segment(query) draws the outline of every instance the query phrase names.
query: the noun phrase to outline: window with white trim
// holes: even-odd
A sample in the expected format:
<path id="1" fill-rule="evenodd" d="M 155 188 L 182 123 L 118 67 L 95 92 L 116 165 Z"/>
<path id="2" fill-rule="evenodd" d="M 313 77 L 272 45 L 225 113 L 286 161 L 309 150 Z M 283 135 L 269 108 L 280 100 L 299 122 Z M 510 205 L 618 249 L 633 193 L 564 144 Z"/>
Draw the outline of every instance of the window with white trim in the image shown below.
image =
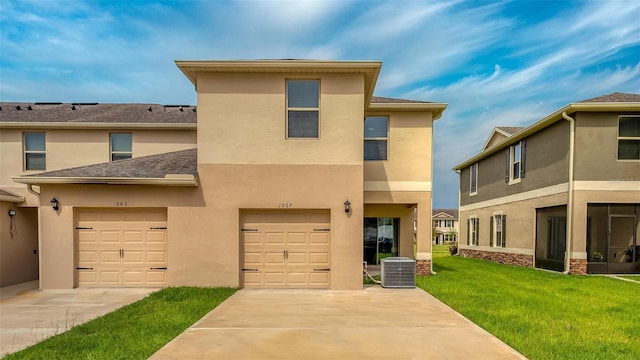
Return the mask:
<path id="1" fill-rule="evenodd" d="M 506 215 L 500 214 L 496 214 L 491 217 L 490 226 L 490 246 L 495 247 L 506 247 Z"/>
<path id="2" fill-rule="evenodd" d="M 110 133 L 110 157 L 111 161 L 113 161 L 132 158 L 132 133 Z"/>
<path id="3" fill-rule="evenodd" d="M 24 170 L 46 170 L 46 137 L 44 132 L 35 132 L 31 133 L 24 133 L 23 136 Z"/>
<path id="4" fill-rule="evenodd" d="M 478 163 L 476 163 L 470 166 L 470 195 L 475 195 L 477 194 L 478 174 Z"/>
<path id="5" fill-rule="evenodd" d="M 389 116 L 368 116 L 365 118 L 364 133 L 364 160 L 387 160 L 388 156 L 388 136 Z"/>
<path id="6" fill-rule="evenodd" d="M 320 80 L 287 80 L 287 138 L 319 138 L 319 110 Z"/>
<path id="7" fill-rule="evenodd" d="M 479 234 L 479 219 L 476 217 L 472 217 L 467 220 L 467 235 L 468 245 L 474 246 L 478 246 Z"/>
<path id="8" fill-rule="evenodd" d="M 640 160 L 640 116 L 619 116 L 618 147 L 618 160 Z"/>
<path id="9" fill-rule="evenodd" d="M 520 182 L 525 175 L 525 156 L 526 144 L 525 140 L 521 140 L 521 141 L 510 146 L 509 147 L 506 152 L 507 159 L 506 160 L 506 170 L 505 181 L 510 184 Z"/>

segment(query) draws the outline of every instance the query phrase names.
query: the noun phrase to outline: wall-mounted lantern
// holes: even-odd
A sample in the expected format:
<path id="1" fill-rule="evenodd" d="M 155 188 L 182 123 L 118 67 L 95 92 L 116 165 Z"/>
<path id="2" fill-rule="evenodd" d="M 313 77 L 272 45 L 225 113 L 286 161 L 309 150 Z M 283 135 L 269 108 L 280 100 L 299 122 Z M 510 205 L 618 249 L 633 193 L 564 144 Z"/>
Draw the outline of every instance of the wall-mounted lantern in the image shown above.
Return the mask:
<path id="1" fill-rule="evenodd" d="M 347 199 L 344 203 L 344 209 L 345 213 L 347 213 L 348 214 L 351 210 L 351 203 Z"/>
<path id="2" fill-rule="evenodd" d="M 58 211 L 59 209 L 59 204 L 58 200 L 54 197 L 55 198 L 52 198 L 50 202 L 53 209 L 53 210 Z"/>

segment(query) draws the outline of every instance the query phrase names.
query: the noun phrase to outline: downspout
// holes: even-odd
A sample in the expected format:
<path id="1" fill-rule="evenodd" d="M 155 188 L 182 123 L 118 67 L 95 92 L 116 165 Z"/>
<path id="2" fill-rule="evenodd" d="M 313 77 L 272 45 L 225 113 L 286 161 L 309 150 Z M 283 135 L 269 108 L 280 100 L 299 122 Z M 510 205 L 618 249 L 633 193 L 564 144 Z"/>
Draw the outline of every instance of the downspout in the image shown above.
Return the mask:
<path id="1" fill-rule="evenodd" d="M 41 207 L 40 209 L 41 202 L 40 193 L 36 192 L 33 188 L 33 184 L 28 184 L 27 187 L 28 192 L 36 196 L 37 200 L 37 213 L 38 229 L 37 228 L 38 243 L 38 289 L 42 290 L 42 258 L 41 254 L 42 244 L 41 245 L 42 237 L 42 233 L 41 228 L 42 230 L 41 219 Z"/>
<path id="2" fill-rule="evenodd" d="M 433 263 L 434 259 L 433 254 L 433 241 L 432 237 L 433 229 L 432 230 L 433 224 L 433 183 L 434 175 L 433 156 L 434 140 L 433 142 L 434 125 L 435 121 L 433 118 L 433 113 L 431 113 L 431 122 L 432 126 L 431 131 L 431 147 L 430 176 L 431 181 L 430 198 L 430 213 L 428 217 L 429 231 L 429 245 L 431 249 L 430 254 L 430 275 L 437 275 L 433 268 Z"/>
<path id="3" fill-rule="evenodd" d="M 567 210 L 566 233 L 566 254 L 564 274 L 569 274 L 571 269 L 570 266 L 571 253 L 573 240 L 573 203 L 574 181 L 574 154 L 575 132 L 575 119 L 571 117 L 564 111 L 561 116 L 566 120 L 570 122 L 569 155 L 569 161 L 568 168 L 569 172 L 568 181 L 568 197 Z"/>

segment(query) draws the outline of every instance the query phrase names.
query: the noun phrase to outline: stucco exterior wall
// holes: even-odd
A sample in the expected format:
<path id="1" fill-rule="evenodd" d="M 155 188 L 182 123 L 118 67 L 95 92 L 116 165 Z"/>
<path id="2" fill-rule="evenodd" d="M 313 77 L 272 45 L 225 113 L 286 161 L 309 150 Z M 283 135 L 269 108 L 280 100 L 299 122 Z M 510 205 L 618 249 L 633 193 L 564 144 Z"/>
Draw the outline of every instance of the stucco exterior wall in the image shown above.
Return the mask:
<path id="1" fill-rule="evenodd" d="M 200 164 L 342 164 L 361 165 L 363 157 L 364 80 L 363 75 L 341 74 L 280 74 L 248 73 L 231 74 L 227 73 L 198 73 L 198 160 Z M 286 79 L 320 79 L 320 130 L 318 139 L 286 139 Z"/>
<path id="2" fill-rule="evenodd" d="M 575 172 L 574 177 L 576 181 L 640 181 L 640 160 L 617 160 L 618 148 L 618 117 L 624 113 L 604 113 L 580 112 L 575 114 L 576 124 L 575 142 L 576 146 L 575 159 Z"/>
<path id="3" fill-rule="evenodd" d="M 115 132 L 132 133 L 132 156 L 136 157 L 182 150 L 196 147 L 196 130 L 122 130 L 112 131 L 105 129 L 13 129 L 3 128 L 0 132 L 0 186 L 25 197 L 27 203 L 20 206 L 37 206 L 37 199 L 27 191 L 25 185 L 13 182 L 11 177 L 39 173 L 44 170 L 30 171 L 24 171 L 23 136 L 24 132 L 45 132 L 46 144 L 46 171 L 56 170 L 106 162 L 110 162 L 110 133 Z"/>
<path id="4" fill-rule="evenodd" d="M 477 195 L 469 196 L 470 182 L 469 167 L 462 169 L 460 176 L 460 200 L 461 206 L 542 188 L 568 182 L 569 122 L 560 121 L 526 139 L 526 175 L 520 182 L 510 185 L 505 182 L 506 164 L 506 149 L 501 150 L 479 162 L 478 169 L 478 184 Z"/>
<path id="5" fill-rule="evenodd" d="M 0 201 L 0 287 L 36 280 L 38 279 L 38 245 L 37 222 L 37 208 L 21 208 L 12 203 Z M 11 219 L 8 215 L 9 210 L 15 210 L 16 214 L 13 218 L 13 224 Z"/>

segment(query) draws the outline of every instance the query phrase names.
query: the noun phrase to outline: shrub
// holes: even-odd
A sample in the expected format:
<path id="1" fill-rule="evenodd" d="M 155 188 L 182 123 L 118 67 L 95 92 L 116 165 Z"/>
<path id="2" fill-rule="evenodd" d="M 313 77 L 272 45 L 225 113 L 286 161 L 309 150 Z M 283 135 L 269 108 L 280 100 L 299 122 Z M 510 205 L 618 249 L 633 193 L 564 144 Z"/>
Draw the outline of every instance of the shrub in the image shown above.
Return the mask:
<path id="1" fill-rule="evenodd" d="M 449 246 L 449 252 L 451 256 L 452 254 L 452 256 L 457 254 L 458 253 L 458 249 L 457 244 L 456 244 Z"/>

